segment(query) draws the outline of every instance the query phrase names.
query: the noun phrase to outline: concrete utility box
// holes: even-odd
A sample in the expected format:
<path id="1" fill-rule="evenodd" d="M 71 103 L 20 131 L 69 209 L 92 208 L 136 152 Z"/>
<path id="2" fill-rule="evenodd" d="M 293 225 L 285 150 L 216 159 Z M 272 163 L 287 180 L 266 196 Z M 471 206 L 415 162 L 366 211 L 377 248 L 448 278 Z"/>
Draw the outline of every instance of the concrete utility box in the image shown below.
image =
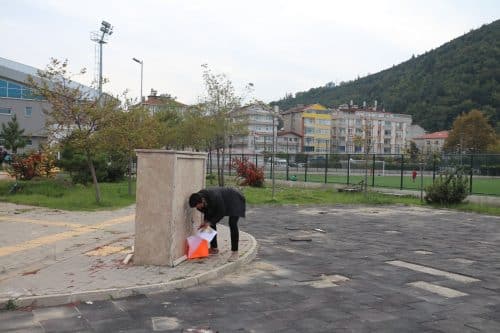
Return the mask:
<path id="1" fill-rule="evenodd" d="M 186 259 L 186 238 L 191 235 L 193 227 L 192 220 L 201 219 L 201 215 L 189 207 L 188 200 L 190 194 L 198 191 L 205 186 L 206 153 L 160 150 L 154 150 L 138 149 L 137 154 L 137 180 L 136 203 L 134 263 L 138 265 L 165 265 L 174 266 Z"/>

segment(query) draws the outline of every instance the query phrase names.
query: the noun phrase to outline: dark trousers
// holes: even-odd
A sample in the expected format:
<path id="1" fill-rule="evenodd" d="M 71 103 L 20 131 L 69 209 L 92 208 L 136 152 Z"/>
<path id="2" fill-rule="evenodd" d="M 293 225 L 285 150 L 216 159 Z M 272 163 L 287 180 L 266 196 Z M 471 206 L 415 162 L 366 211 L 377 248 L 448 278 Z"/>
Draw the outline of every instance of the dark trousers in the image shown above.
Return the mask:
<path id="1" fill-rule="evenodd" d="M 234 251 L 238 251 L 239 235 L 239 230 L 237 224 L 239 217 L 237 216 L 230 216 L 229 219 L 229 223 L 231 242 L 231 250 Z M 211 248 L 217 248 L 217 234 L 212 240 L 210 243 Z M 211 226 L 215 231 L 216 229 L 216 224 L 211 224 Z"/>

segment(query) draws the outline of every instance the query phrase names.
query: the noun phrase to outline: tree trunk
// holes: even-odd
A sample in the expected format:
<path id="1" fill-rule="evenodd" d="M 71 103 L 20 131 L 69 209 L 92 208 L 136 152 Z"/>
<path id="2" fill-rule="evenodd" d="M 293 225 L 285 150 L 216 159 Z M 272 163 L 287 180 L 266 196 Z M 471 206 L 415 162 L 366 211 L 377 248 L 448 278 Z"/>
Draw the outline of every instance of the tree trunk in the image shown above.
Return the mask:
<path id="1" fill-rule="evenodd" d="M 98 182 L 97 179 L 94 165 L 89 153 L 87 151 L 87 158 L 88 164 L 91 174 L 95 191 L 96 201 L 98 204 L 101 203 L 101 195 Z"/>
<path id="2" fill-rule="evenodd" d="M 221 186 L 221 181 L 220 164 L 220 148 L 216 148 L 217 166 L 217 175 L 218 185 Z"/>
<path id="3" fill-rule="evenodd" d="M 225 159 L 225 149 L 223 146 L 222 151 L 222 159 L 221 176 L 221 181 L 219 185 L 220 186 L 224 186 L 224 175 Z"/>

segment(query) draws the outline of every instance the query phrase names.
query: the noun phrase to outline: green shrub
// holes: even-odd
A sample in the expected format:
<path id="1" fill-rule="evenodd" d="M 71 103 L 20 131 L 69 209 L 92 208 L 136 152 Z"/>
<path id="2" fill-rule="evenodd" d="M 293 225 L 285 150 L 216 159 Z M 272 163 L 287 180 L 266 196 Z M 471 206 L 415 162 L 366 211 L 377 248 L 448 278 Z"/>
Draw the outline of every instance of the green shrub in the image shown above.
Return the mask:
<path id="1" fill-rule="evenodd" d="M 425 199 L 427 203 L 450 204 L 454 204 L 462 202 L 467 197 L 468 191 L 467 187 L 468 183 L 467 175 L 464 175 L 463 170 L 456 170 L 458 171 L 442 174 L 433 184 L 426 187 L 426 194 Z"/>
<path id="2" fill-rule="evenodd" d="M 91 175 L 86 158 L 84 154 L 66 144 L 63 148 L 61 155 L 61 159 L 58 161 L 57 166 L 69 172 L 73 183 L 79 183 L 83 184 L 92 183 Z M 98 182 L 117 182 L 124 179 L 127 168 L 127 163 L 125 158 L 118 154 L 106 155 L 102 153 L 98 153 L 93 159 L 96 175 Z"/>

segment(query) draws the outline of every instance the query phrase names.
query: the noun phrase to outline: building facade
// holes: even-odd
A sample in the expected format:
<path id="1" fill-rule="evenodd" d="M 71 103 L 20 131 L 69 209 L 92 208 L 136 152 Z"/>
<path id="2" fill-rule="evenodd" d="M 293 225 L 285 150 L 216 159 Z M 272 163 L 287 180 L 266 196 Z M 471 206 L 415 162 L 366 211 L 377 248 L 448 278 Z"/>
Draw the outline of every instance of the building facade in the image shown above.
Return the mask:
<path id="1" fill-rule="evenodd" d="M 408 129 L 412 122 L 412 118 L 408 115 L 385 112 L 374 107 L 358 107 L 354 105 L 341 105 L 339 108 L 332 110 L 332 129 L 331 134 L 332 148 L 331 152 L 336 153 L 365 153 L 365 152 L 377 154 L 400 154 L 404 152 L 407 144 Z"/>
<path id="2" fill-rule="evenodd" d="M 412 139 L 415 143 L 420 152 L 425 154 L 440 153 L 442 150 L 445 142 L 448 137 L 448 131 L 441 131 L 439 132 L 435 132 L 426 134 L 416 137 Z"/>
<path id="3" fill-rule="evenodd" d="M 148 110 L 152 116 L 153 115 L 162 110 L 175 110 L 181 112 L 187 109 L 187 105 L 181 103 L 177 101 L 169 95 L 158 95 L 157 90 L 151 89 L 150 95 L 148 95 L 146 99 L 139 104 Z"/>
<path id="4" fill-rule="evenodd" d="M 267 151 L 272 151 L 273 135 L 277 135 L 278 121 L 277 117 L 273 120 L 273 116 L 272 109 L 264 103 L 254 103 L 238 109 L 231 112 L 231 117 L 233 121 L 240 122 L 244 125 L 247 133 L 243 135 L 235 135 L 229 138 L 230 149 L 232 153 L 241 154 L 250 154 L 261 153 Z"/>
<path id="5" fill-rule="evenodd" d="M 0 125 L 9 123 L 15 115 L 20 128 L 24 130 L 25 137 L 28 143 L 26 147 L 17 151 L 19 153 L 39 148 L 39 146 L 47 141 L 47 136 L 45 128 L 45 123 L 46 117 L 43 111 L 51 106 L 48 103 L 34 97 L 30 90 L 25 83 L 29 75 L 36 76 L 38 69 L 0 57 Z M 4 140 L 0 137 L 0 147 L 4 147 Z"/>
<path id="6" fill-rule="evenodd" d="M 326 153 L 330 151 L 331 147 L 331 132 L 332 120 L 331 111 L 318 103 L 306 106 L 299 106 L 285 111 L 280 114 L 283 119 L 284 131 L 291 132 L 298 134 L 301 138 L 300 150 L 303 152 L 316 153 Z"/>
<path id="7" fill-rule="evenodd" d="M 46 126 L 46 116 L 45 112 L 50 112 L 51 106 L 47 101 L 38 96 L 34 96 L 31 90 L 25 83 L 30 75 L 37 79 L 38 71 L 36 68 L 0 57 L 0 125 L 9 123 L 15 115 L 20 128 L 24 130 L 24 134 L 28 144 L 26 147 L 18 149 L 16 153 L 23 153 L 32 150 L 39 150 L 40 146 L 48 141 Z M 79 90 L 85 94 L 87 98 L 97 98 L 98 94 L 97 90 L 88 87 L 72 81 L 71 87 Z M 4 147 L 4 141 L 0 137 L 0 147 Z"/>
<path id="8" fill-rule="evenodd" d="M 296 154 L 301 152 L 301 146 L 302 136 L 298 133 L 293 132 L 289 131 L 278 131 L 277 136 L 277 144 L 276 151 L 277 153 Z"/>

